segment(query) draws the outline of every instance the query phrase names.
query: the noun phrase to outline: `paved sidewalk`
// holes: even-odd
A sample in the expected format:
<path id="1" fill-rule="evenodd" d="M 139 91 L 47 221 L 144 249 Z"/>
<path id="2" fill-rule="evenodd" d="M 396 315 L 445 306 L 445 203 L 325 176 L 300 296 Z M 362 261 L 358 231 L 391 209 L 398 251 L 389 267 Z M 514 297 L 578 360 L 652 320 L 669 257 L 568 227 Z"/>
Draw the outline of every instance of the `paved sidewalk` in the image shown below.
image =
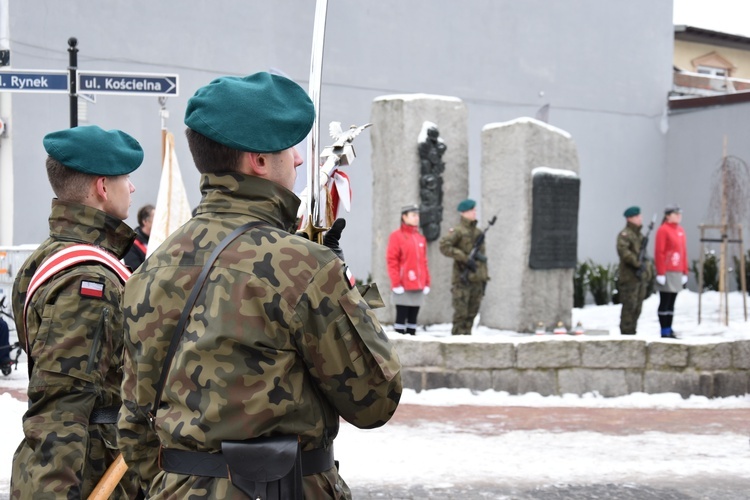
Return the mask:
<path id="1" fill-rule="evenodd" d="M 628 435 L 652 432 L 699 434 L 746 433 L 750 430 L 750 410 L 742 409 L 715 410 L 711 409 L 640 409 L 620 408 L 518 407 L 474 406 L 467 405 L 451 406 L 430 406 L 401 404 L 389 424 L 416 426 L 429 422 L 439 422 L 489 435 L 512 431 L 546 430 L 553 432 L 567 432 L 586 431 L 614 435 Z"/>

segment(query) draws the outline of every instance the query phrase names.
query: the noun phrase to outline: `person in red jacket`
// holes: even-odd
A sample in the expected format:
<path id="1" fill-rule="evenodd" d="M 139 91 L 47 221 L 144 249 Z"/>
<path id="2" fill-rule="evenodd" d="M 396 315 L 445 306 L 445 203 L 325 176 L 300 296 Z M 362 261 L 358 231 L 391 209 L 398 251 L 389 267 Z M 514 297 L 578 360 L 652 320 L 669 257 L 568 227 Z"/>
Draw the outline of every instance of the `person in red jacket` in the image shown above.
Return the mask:
<path id="1" fill-rule="evenodd" d="M 677 294 L 687 282 L 689 273 L 686 245 L 686 239 L 684 230 L 680 225 L 682 214 L 679 206 L 666 206 L 664 219 L 656 234 L 655 245 L 655 261 L 657 289 L 660 294 L 660 303 L 658 309 L 658 316 L 661 328 L 661 338 L 677 338 L 672 329 L 672 324 L 674 313 L 674 306 Z"/>
<path id="2" fill-rule="evenodd" d="M 419 207 L 415 205 L 408 205 L 401 209 L 401 227 L 391 233 L 387 248 L 387 266 L 393 294 L 393 301 L 396 306 L 396 320 L 394 325 L 396 332 L 415 335 L 416 331 L 418 311 L 424 300 L 424 296 L 429 293 L 431 280 L 428 265 L 426 239 L 419 231 Z"/>

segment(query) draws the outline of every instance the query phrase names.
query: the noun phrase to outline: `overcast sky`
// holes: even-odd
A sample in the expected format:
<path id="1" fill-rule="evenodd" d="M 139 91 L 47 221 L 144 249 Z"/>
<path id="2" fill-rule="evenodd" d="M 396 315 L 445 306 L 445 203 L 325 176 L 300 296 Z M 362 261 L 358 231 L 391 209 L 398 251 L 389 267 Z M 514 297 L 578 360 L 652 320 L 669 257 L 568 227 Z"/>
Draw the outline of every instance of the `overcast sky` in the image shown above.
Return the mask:
<path id="1" fill-rule="evenodd" d="M 750 1 L 744 0 L 674 0 L 673 24 L 681 24 L 750 37 L 750 25 L 748 21 L 750 14 Z"/>

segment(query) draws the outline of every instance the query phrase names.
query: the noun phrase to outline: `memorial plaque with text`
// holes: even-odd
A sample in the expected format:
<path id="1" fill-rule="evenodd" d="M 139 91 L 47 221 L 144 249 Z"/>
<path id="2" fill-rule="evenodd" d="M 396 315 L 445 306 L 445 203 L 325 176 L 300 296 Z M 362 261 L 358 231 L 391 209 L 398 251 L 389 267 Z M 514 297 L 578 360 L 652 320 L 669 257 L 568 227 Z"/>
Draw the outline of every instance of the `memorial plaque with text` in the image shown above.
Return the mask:
<path id="1" fill-rule="evenodd" d="M 554 269 L 575 268 L 577 261 L 577 236 L 580 178 L 570 175 L 559 175 L 548 173 L 537 173 L 533 175 L 532 192 L 532 222 L 529 267 L 533 269 Z"/>

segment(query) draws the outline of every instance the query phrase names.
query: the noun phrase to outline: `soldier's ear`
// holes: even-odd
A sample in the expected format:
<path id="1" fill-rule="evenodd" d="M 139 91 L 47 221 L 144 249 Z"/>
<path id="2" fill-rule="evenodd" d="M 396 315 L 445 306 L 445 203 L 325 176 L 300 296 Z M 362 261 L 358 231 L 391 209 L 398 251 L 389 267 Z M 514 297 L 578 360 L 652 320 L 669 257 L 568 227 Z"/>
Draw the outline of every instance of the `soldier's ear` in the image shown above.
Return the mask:
<path id="1" fill-rule="evenodd" d="M 241 172 L 249 175 L 262 176 L 267 172 L 267 161 L 265 155 L 261 153 L 249 152 L 245 152 L 241 162 Z"/>
<path id="2" fill-rule="evenodd" d="M 108 190 L 106 184 L 106 177 L 100 176 L 95 179 L 92 190 L 93 188 L 96 197 L 102 200 L 106 200 L 108 196 Z"/>
<path id="3" fill-rule="evenodd" d="M 242 154 L 242 158 L 240 161 L 240 173 L 261 177 L 266 170 L 266 158 L 260 153 L 246 152 Z"/>

